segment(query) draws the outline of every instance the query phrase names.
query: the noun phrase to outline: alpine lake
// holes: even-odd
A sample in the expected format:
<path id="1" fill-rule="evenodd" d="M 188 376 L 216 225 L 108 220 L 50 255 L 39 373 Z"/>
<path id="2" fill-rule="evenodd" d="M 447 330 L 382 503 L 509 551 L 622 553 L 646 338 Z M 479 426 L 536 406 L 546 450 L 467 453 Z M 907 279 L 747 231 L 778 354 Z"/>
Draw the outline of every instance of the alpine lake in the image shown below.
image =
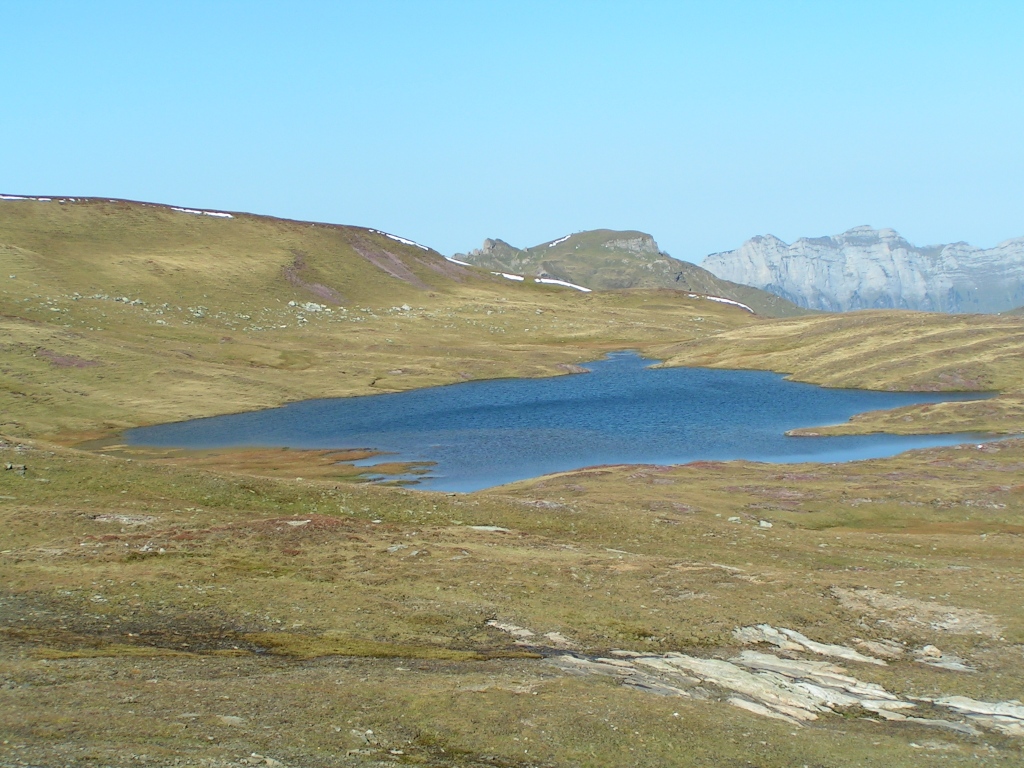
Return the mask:
<path id="1" fill-rule="evenodd" d="M 987 438 L 973 434 L 904 435 L 882 434 L 833 437 L 799 437 L 787 435 L 790 430 L 844 422 L 856 414 L 916 404 L 987 397 L 978 393 L 889 392 L 825 388 L 786 380 L 782 375 L 769 372 L 696 368 L 661 368 L 632 352 L 619 352 L 585 365 L 588 373 L 547 378 L 483 380 L 396 393 L 303 401 L 276 408 L 132 429 L 124 435 L 128 445 L 198 449 L 252 446 L 303 449 L 370 449 L 375 455 L 355 463 L 369 468 L 381 462 L 408 464 L 407 475 L 383 478 L 421 489 L 468 492 L 537 476 L 598 465 L 621 464 L 679 464 L 697 461 L 743 460 L 774 463 L 841 462 L 888 456 L 913 449 L 980 441 Z"/>

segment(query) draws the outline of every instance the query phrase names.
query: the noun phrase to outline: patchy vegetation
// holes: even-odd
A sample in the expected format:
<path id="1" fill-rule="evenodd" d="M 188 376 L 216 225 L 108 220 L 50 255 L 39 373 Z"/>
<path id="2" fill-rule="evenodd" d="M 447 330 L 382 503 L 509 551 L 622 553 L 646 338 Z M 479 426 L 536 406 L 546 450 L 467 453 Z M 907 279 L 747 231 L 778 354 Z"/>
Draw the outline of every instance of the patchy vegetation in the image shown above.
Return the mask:
<path id="1" fill-rule="evenodd" d="M 1020 316 L 948 315 L 897 311 L 863 311 L 765 322 L 724 332 L 711 339 L 698 339 L 663 349 L 665 364 L 770 370 L 789 373 L 792 379 L 826 386 L 909 391 L 990 391 L 998 395 L 990 400 L 920 405 L 857 416 L 847 424 L 798 431 L 797 434 L 860 434 L 880 431 L 903 434 L 979 431 L 1013 435 L 1024 432 L 1024 369 L 1020 355 L 1024 340 L 1024 321 Z"/>
<path id="2" fill-rule="evenodd" d="M 651 352 L 658 344 L 694 338 L 757 321 L 748 312 L 674 292 L 584 294 L 555 286 L 515 283 L 446 261 L 442 256 L 362 228 L 313 224 L 242 215 L 227 219 L 190 215 L 163 206 L 101 201 L 58 202 L 2 201 L 0 215 L 0 430 L 25 437 L 68 433 L 64 440 L 108 436 L 128 427 L 266 407 L 308 398 L 369 394 L 483 378 L 564 374 L 569 366 L 601 357 L 607 351 L 629 347 Z M 339 305 L 324 299 L 323 287 L 337 293 Z"/>
<path id="3" fill-rule="evenodd" d="M 362 483 L 345 460 L 364 454 L 251 449 L 195 452 L 126 449 L 115 438 L 125 426 L 260 407 L 306 397 L 386 391 L 484 376 L 557 374 L 608 349 L 633 347 L 683 363 L 771 368 L 824 384 L 999 389 L 995 399 L 871 417 L 933 430 L 948 407 L 968 429 L 1013 424 L 1009 403 L 1020 391 L 1019 318 L 959 318 L 888 312 L 767 322 L 740 309 L 661 292 L 581 293 L 491 278 L 376 232 L 246 217 L 209 217 L 127 203 L 23 203 L 1 205 L 0 376 L 0 762 L 12 765 L 377 765 L 484 766 L 1021 764 L 1023 740 L 1013 729 L 1024 680 L 1024 614 L 1020 608 L 1024 440 L 921 451 L 855 464 L 768 465 L 742 462 L 589 468 L 461 496 Z M 811 702 L 813 718 L 786 714 L 780 695 Z M 914 706 L 865 708 L 878 700 Z"/>

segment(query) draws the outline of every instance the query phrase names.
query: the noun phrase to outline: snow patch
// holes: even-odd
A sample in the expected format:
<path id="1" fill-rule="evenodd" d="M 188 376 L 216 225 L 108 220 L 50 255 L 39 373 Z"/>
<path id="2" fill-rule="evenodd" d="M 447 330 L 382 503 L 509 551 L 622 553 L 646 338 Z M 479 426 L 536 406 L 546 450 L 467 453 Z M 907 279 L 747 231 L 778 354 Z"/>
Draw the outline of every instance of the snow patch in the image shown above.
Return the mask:
<path id="1" fill-rule="evenodd" d="M 468 266 L 475 266 L 471 264 L 451 257 L 445 257 L 448 261 L 459 265 Z"/>
<path id="2" fill-rule="evenodd" d="M 565 281 L 547 278 L 537 278 L 535 282 L 544 284 L 557 285 L 572 288 L 584 292 L 591 292 L 591 289 Z"/>
<path id="3" fill-rule="evenodd" d="M 7 200 L 27 200 L 43 202 L 48 202 L 52 201 L 52 198 L 44 197 L 35 197 L 11 195 L 0 195 L 0 199 Z"/>
<path id="4" fill-rule="evenodd" d="M 569 234 L 571 235 L 567 235 L 548 244 L 549 248 L 557 245 L 568 240 L 573 235 Z"/>
<path id="5" fill-rule="evenodd" d="M 754 311 L 748 305 L 732 300 L 726 298 L 711 296 L 706 296 L 707 299 L 716 302 L 738 306 L 754 314 Z"/>
<path id="6" fill-rule="evenodd" d="M 233 215 L 223 212 L 184 208 L 171 206 L 171 210 L 178 212 L 186 213 L 194 215 L 203 215 L 221 218 L 233 218 Z"/>
<path id="7" fill-rule="evenodd" d="M 754 314 L 754 310 L 747 305 L 736 301 L 721 297 L 711 296 L 701 296 L 697 294 L 690 293 L 687 294 L 689 298 L 694 299 L 704 298 L 716 302 L 738 306 Z"/>
<path id="8" fill-rule="evenodd" d="M 376 233 L 403 244 L 414 246 L 426 251 L 430 250 L 428 247 L 411 240 L 387 233 L 379 230 L 369 229 L 370 232 Z"/>
<path id="9" fill-rule="evenodd" d="M 524 281 L 525 278 L 523 276 L 512 274 L 500 272 L 493 272 L 490 274 L 499 275 L 509 280 L 520 281 Z"/>

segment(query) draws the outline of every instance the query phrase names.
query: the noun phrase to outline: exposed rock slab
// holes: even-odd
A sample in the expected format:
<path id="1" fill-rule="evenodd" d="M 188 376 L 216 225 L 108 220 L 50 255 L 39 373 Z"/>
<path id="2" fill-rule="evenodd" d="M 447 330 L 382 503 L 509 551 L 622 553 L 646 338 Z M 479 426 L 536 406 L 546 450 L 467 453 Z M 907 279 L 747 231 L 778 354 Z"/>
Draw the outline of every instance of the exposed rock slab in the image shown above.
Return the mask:
<path id="1" fill-rule="evenodd" d="M 723 691 L 722 700 L 751 713 L 797 725 L 839 712 L 861 710 L 885 721 L 923 725 L 966 735 L 977 735 L 979 727 L 1011 736 L 1024 738 L 1024 704 L 1018 701 L 986 702 L 960 696 L 946 696 L 934 699 L 900 696 L 878 684 L 856 678 L 847 669 L 831 661 L 793 657 L 797 653 L 813 653 L 875 666 L 886 666 L 886 662 L 841 645 L 820 643 L 795 630 L 763 624 L 735 629 L 734 636 L 743 643 L 775 645 L 785 656 L 748 649 L 729 659 L 699 657 L 676 652 L 653 654 L 617 649 L 605 657 L 589 657 L 570 652 L 559 653 L 548 658 L 546 662 L 569 674 L 605 676 L 627 687 L 650 694 L 691 698 L 708 698 L 708 688 Z M 554 650 L 575 644 L 571 639 L 553 631 L 542 635 L 524 627 L 492 619 L 486 624 L 516 637 L 517 643 Z M 916 660 L 930 659 L 935 666 L 962 664 L 962 671 L 971 671 L 960 658 L 929 645 L 915 652 Z M 964 718 L 956 720 L 915 715 L 919 703 L 943 707 Z M 893 642 L 860 641 L 864 648 L 876 647 L 895 657 L 903 656 L 902 648 Z"/>
<path id="2" fill-rule="evenodd" d="M 746 644 L 770 643 L 784 650 L 807 651 L 821 655 L 834 657 L 848 660 L 885 666 L 886 662 L 877 658 L 865 655 L 848 647 L 839 645 L 819 643 L 794 630 L 783 628 L 775 628 L 767 624 L 739 628 L 733 631 L 736 639 Z"/>
<path id="3" fill-rule="evenodd" d="M 998 640 L 1004 629 L 995 617 L 978 610 L 952 606 L 890 594 L 872 588 L 854 589 L 835 587 L 830 590 L 844 608 L 862 614 L 886 614 L 888 623 L 895 627 L 924 627 L 953 634 L 979 634 Z"/>
<path id="4" fill-rule="evenodd" d="M 988 729 L 995 730 L 1010 736 L 1024 737 L 1024 704 L 1016 700 L 1005 702 L 985 702 L 961 696 L 948 696 L 935 699 L 935 704 L 967 716 L 969 720 Z"/>

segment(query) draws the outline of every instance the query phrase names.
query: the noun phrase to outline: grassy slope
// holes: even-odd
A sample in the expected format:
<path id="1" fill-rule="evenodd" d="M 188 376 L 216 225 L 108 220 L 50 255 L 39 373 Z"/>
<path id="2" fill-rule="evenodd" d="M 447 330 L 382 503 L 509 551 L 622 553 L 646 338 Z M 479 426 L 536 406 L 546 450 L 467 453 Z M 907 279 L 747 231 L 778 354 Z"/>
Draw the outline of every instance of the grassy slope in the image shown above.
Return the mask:
<path id="1" fill-rule="evenodd" d="M 641 348 L 753 322 L 748 313 L 671 293 L 583 295 L 565 288 L 519 284 L 446 262 L 441 256 L 360 228 L 329 226 L 242 215 L 229 220 L 180 213 L 163 206 L 93 201 L 66 204 L 4 201 L 0 208 L 0 352 L 0 429 L 13 434 L 109 432 L 128 426 L 265 407 L 292 400 L 398 390 L 475 378 L 564 374 L 558 366 L 594 359 L 610 349 Z M 301 306 L 310 301 L 332 309 L 311 312 Z"/>
<path id="2" fill-rule="evenodd" d="M 975 675 L 940 672 L 905 660 L 884 669 L 855 664 L 854 674 L 914 696 L 958 693 L 995 701 L 1020 695 L 1024 625 L 1019 603 L 1022 499 L 1012 479 L 1024 460 L 1019 441 L 983 451 L 946 449 L 856 465 L 779 467 L 737 463 L 665 468 L 628 467 L 581 471 L 462 497 L 328 482 L 248 478 L 100 456 L 22 441 L 0 448 L 0 459 L 27 463 L 27 475 L 0 474 L 5 543 L 0 558 L 0 648 L 2 757 L 49 764 L 116 763 L 144 753 L 156 762 L 240 759 L 256 752 L 301 765 L 352 765 L 345 750 L 366 748 L 350 731 L 372 729 L 382 744 L 369 746 L 369 762 L 400 748 L 415 763 L 431 765 L 683 765 L 720 764 L 921 765 L 920 743 L 955 761 L 1013 765 L 1020 748 L 992 736 L 968 740 L 917 726 L 884 726 L 852 713 L 800 729 L 742 713 L 719 701 L 668 700 L 594 680 L 561 677 L 484 622 L 493 618 L 564 635 L 590 654 L 617 648 L 719 655 L 736 652 L 731 628 L 760 621 L 796 628 L 822 641 L 896 638 L 916 648 L 928 642 L 964 655 L 982 670 Z M 979 610 L 1003 627 L 999 636 L 947 633 L 907 613 L 844 610 L 832 590 L 865 587 L 929 605 Z M 471 530 L 476 524 L 505 526 L 510 534 Z"/>
<path id="3" fill-rule="evenodd" d="M 841 434 L 880 431 L 915 433 L 976 430 L 1008 434 L 1024 432 L 1024 319 L 1012 316 L 925 314 L 927 313 L 868 311 L 776 321 L 724 333 L 711 340 L 698 340 L 662 350 L 667 365 L 694 365 L 729 368 L 753 368 L 786 372 L 794 379 L 834 387 L 939 391 L 998 391 L 998 397 L 987 401 L 914 406 L 889 412 L 868 414 L 832 429 L 814 429 L 815 433 Z"/>
<path id="4" fill-rule="evenodd" d="M 675 259 L 663 253 L 632 252 L 620 246 L 608 247 L 608 242 L 632 240 L 650 237 L 638 231 L 616 231 L 603 229 L 576 233 L 564 240 L 520 250 L 502 244 L 490 254 L 461 254 L 457 257 L 487 268 L 531 275 L 542 271 L 554 277 L 597 290 L 612 290 L 632 288 L 661 288 L 729 298 L 751 306 L 757 313 L 767 317 L 785 317 L 810 313 L 786 300 L 761 290 L 720 279 L 701 267 Z"/>
<path id="5" fill-rule="evenodd" d="M 355 394 L 491 375 L 547 375 L 608 349 L 632 345 L 682 361 L 792 370 L 801 378 L 879 386 L 986 386 L 1018 393 L 1021 379 L 1012 354 L 1017 321 L 882 313 L 761 323 L 745 312 L 666 292 L 586 295 L 467 274 L 455 283 L 417 261 L 425 254 L 356 228 L 324 228 L 252 217 L 221 221 L 124 203 L 66 206 L 1 208 L 3 326 L 0 464 L 28 465 L 24 474 L 0 469 L 0 762 L 50 765 L 171 764 L 243 765 L 254 751 L 295 766 L 374 765 L 386 760 L 424 765 L 825 765 L 1020 764 L 1020 744 L 990 735 L 966 738 L 914 725 L 877 723 L 855 711 L 799 729 L 736 710 L 713 690 L 708 701 L 661 698 L 596 679 L 565 677 L 485 623 L 493 618 L 569 637 L 585 653 L 620 648 L 729 656 L 733 626 L 768 621 L 831 642 L 889 638 L 956 651 L 978 666 L 978 674 L 941 672 L 907 660 L 852 672 L 906 694 L 958 693 L 990 700 L 1021 697 L 1024 618 L 1019 602 L 1024 443 L 940 449 L 858 464 L 787 466 L 729 463 L 589 469 L 461 496 L 353 484 L 325 452 L 254 451 L 197 456 L 175 452 L 84 452 L 57 444 L 132 424 L 254 407 L 323 394 Z M 912 613 L 845 609 L 833 590 L 865 587 L 917 603 L 923 610 L 979 610 L 1001 629 L 995 635 L 947 632 Z M 305 282 L 331 287 L 345 298 L 330 315 L 287 306 L 320 298 L 287 280 L 296 248 L 306 253 Z M 353 236 L 396 255 L 429 289 L 392 278 L 350 250 Z M 142 299 L 146 305 L 70 297 L 75 292 Z M 498 525 L 509 533 L 472 530 L 469 525 Z"/>

